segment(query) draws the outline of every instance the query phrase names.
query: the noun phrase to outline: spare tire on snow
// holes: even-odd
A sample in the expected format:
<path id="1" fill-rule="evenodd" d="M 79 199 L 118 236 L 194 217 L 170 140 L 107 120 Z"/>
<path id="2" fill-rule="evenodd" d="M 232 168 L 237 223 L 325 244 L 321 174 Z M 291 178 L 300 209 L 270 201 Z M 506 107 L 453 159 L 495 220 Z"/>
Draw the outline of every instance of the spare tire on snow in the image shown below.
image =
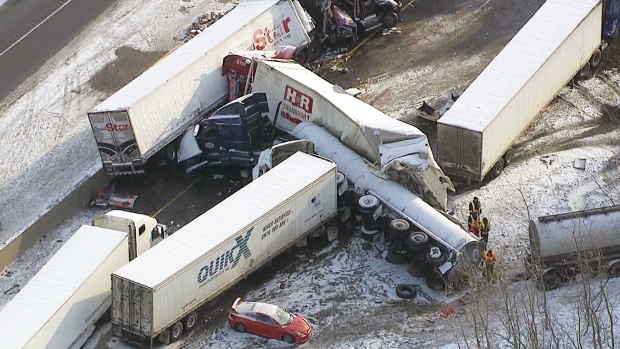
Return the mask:
<path id="1" fill-rule="evenodd" d="M 396 288 L 396 294 L 399 298 L 406 299 L 411 299 L 415 298 L 417 294 L 417 290 L 411 285 L 407 284 L 399 284 Z"/>

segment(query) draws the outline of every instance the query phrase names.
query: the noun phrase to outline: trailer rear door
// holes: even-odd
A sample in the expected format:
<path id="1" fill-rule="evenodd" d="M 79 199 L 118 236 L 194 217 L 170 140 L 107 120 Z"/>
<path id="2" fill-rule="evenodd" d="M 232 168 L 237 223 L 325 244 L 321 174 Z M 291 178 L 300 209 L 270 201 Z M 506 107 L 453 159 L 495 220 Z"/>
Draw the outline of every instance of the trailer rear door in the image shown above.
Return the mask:
<path id="1" fill-rule="evenodd" d="M 481 180 L 482 174 L 482 165 L 481 161 L 482 157 L 482 138 L 480 133 L 460 127 L 442 124 L 438 124 L 438 163 L 445 172 L 449 174 Z"/>
<path id="2" fill-rule="evenodd" d="M 128 115 L 127 111 L 115 111 L 113 112 L 97 112 L 88 114 L 91 125 L 104 166 L 106 162 L 113 163 L 131 163 L 132 159 L 140 157 L 132 127 Z"/>
<path id="3" fill-rule="evenodd" d="M 152 328 L 152 290 L 141 285 L 130 282 L 124 279 L 113 276 L 112 283 L 113 296 L 112 297 L 112 323 L 126 333 L 136 335 L 142 338 L 151 338 Z M 115 335 L 120 336 L 117 329 Z"/>

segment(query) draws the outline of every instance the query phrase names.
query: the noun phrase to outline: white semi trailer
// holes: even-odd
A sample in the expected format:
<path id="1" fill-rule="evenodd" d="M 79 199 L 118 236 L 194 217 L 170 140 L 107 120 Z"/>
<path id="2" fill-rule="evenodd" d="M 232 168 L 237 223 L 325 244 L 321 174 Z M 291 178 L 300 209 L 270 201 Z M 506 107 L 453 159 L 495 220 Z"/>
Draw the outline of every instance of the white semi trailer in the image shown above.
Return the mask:
<path id="1" fill-rule="evenodd" d="M 160 160 L 174 164 L 176 160 L 176 147 L 173 143 L 189 126 L 194 124 L 201 116 L 214 110 L 222 105 L 228 94 L 227 78 L 221 74 L 222 60 L 229 52 L 236 50 L 273 50 L 281 46 L 292 45 L 302 51 L 311 41 L 314 24 L 297 0 L 244 0 L 230 12 L 188 42 L 184 44 L 90 111 L 88 115 L 104 167 L 109 175 L 117 175 L 141 173 L 147 161 L 157 153 Z"/>
<path id="2" fill-rule="evenodd" d="M 160 244 L 116 272 L 112 276 L 112 327 L 114 335 L 128 341 L 152 347 L 156 339 L 164 343 L 176 340 L 186 331 L 192 329 L 197 323 L 198 309 L 279 254 L 295 244 L 313 230 L 337 214 L 336 191 L 336 165 L 331 161 L 303 153 L 296 153 L 181 229 Z"/>
<path id="3" fill-rule="evenodd" d="M 0 312 L 0 336 L 2 349 L 21 349 L 62 348 L 79 349 L 93 332 L 96 323 L 109 309 L 111 302 L 111 274 L 167 236 L 166 227 L 157 223 L 155 219 L 148 216 L 121 211 L 111 211 L 94 219 L 91 226 L 85 225 L 78 229 L 73 235 L 13 299 Z"/>
<path id="4" fill-rule="evenodd" d="M 360 156 L 346 146 L 322 127 L 310 122 L 302 122 L 291 131 L 292 135 L 298 138 L 312 142 L 317 153 L 334 161 L 338 166 L 338 170 L 345 175 L 351 185 L 352 189 L 360 195 L 370 194 L 376 196 L 388 210 L 399 218 L 403 218 L 409 221 L 420 230 L 426 234 L 447 252 L 448 257 L 443 264 L 438 266 L 437 270 L 447 282 L 452 283 L 457 281 L 463 276 L 470 272 L 469 266 L 478 264 L 482 256 L 483 247 L 478 239 L 463 229 L 455 220 L 435 209 L 400 184 L 388 179 L 371 166 Z"/>
<path id="5" fill-rule="evenodd" d="M 620 7 L 614 0 L 582 0 L 578 1 L 548 0 L 471 84 L 452 106 L 438 121 L 438 163 L 447 175 L 481 182 L 488 174 L 491 178 L 499 175 L 513 159 L 512 145 L 536 117 L 574 77 L 587 78 L 600 62 L 602 53 L 608 41 L 618 36 L 618 22 Z"/>
<path id="6" fill-rule="evenodd" d="M 547 289 L 553 289 L 557 287 L 568 278 L 579 273 L 582 268 L 590 268 L 594 270 L 605 269 L 610 276 L 620 276 L 620 205 L 613 206 L 539 217 L 529 222 L 529 236 L 531 251 L 530 263 L 539 268 L 542 284 Z"/>
<path id="7" fill-rule="evenodd" d="M 390 117 L 373 107 L 356 98 L 338 86 L 330 83 L 292 60 L 280 60 L 270 59 L 268 55 L 255 52 L 236 52 L 225 59 L 226 72 L 238 77 L 243 84 L 237 88 L 242 93 L 266 93 L 269 118 L 277 129 L 289 133 L 299 122 L 310 121 L 322 126 L 346 145 L 362 156 L 376 168 L 412 190 L 434 207 L 445 211 L 447 203 L 447 190 L 454 190 L 450 179 L 444 174 L 435 161 L 426 135 L 414 127 Z M 185 143 L 188 157 L 201 153 L 197 145 L 191 147 Z"/>

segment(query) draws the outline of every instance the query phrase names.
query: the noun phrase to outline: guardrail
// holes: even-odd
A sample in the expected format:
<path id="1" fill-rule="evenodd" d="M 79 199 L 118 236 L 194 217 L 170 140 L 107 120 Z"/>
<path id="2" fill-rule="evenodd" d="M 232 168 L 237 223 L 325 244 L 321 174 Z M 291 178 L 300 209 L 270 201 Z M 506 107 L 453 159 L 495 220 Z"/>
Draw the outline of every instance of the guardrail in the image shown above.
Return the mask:
<path id="1" fill-rule="evenodd" d="M 74 190 L 69 193 L 63 198 L 53 204 L 44 212 L 29 226 L 24 229 L 5 245 L 0 248 L 0 270 L 4 270 L 8 266 L 18 257 L 24 252 L 35 244 L 44 235 L 52 228 L 57 226 L 65 218 L 72 215 L 76 209 L 88 203 L 93 190 L 101 188 L 107 185 L 109 180 L 104 169 L 100 169 L 94 176 L 83 179 Z"/>

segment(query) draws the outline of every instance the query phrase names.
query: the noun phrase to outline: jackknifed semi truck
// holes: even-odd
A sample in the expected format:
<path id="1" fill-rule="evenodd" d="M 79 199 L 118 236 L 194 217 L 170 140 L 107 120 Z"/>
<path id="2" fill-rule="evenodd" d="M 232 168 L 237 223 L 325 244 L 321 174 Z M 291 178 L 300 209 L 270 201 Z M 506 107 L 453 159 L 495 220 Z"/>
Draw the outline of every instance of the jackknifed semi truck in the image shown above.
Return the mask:
<path id="1" fill-rule="evenodd" d="M 142 346 L 152 347 L 157 340 L 165 344 L 179 339 L 185 331 L 191 330 L 198 322 L 198 309 L 279 254 L 297 243 L 337 214 L 337 166 L 330 160 L 299 152 L 294 154 L 213 208 L 183 227 L 170 237 L 140 257 L 112 274 L 112 330 L 114 335 L 128 342 L 136 343 Z"/>
<path id="2" fill-rule="evenodd" d="M 498 176 L 513 159 L 513 145 L 538 115 L 572 79 L 588 79 L 600 63 L 603 51 L 619 33 L 620 6 L 616 0 L 548 0 L 471 84 L 438 121 L 438 163 L 446 174 L 472 181 L 483 181 L 487 175 L 491 178 Z"/>
<path id="3" fill-rule="evenodd" d="M 292 46 L 296 48 L 295 56 L 302 54 L 313 38 L 314 23 L 297 0 L 243 0 L 235 8 L 188 42 L 182 45 L 90 111 L 88 115 L 101 157 L 103 166 L 109 175 L 120 175 L 142 173 L 148 160 L 152 158 L 159 163 L 173 165 L 177 162 L 176 141 L 189 125 L 193 126 L 205 113 L 212 112 L 223 104 L 228 94 L 227 78 L 221 74 L 222 59 L 233 50 L 273 50 L 283 46 Z"/>
<path id="4" fill-rule="evenodd" d="M 115 210 L 94 219 L 91 226 L 87 225 L 80 227 L 62 247 L 0 312 L 0 335 L 3 349 L 24 349 L 59 348 L 79 349 L 94 331 L 96 322 L 108 312 L 111 302 L 111 274 L 156 244 L 167 236 L 166 226 L 159 224 L 153 217 L 128 212 Z"/>

